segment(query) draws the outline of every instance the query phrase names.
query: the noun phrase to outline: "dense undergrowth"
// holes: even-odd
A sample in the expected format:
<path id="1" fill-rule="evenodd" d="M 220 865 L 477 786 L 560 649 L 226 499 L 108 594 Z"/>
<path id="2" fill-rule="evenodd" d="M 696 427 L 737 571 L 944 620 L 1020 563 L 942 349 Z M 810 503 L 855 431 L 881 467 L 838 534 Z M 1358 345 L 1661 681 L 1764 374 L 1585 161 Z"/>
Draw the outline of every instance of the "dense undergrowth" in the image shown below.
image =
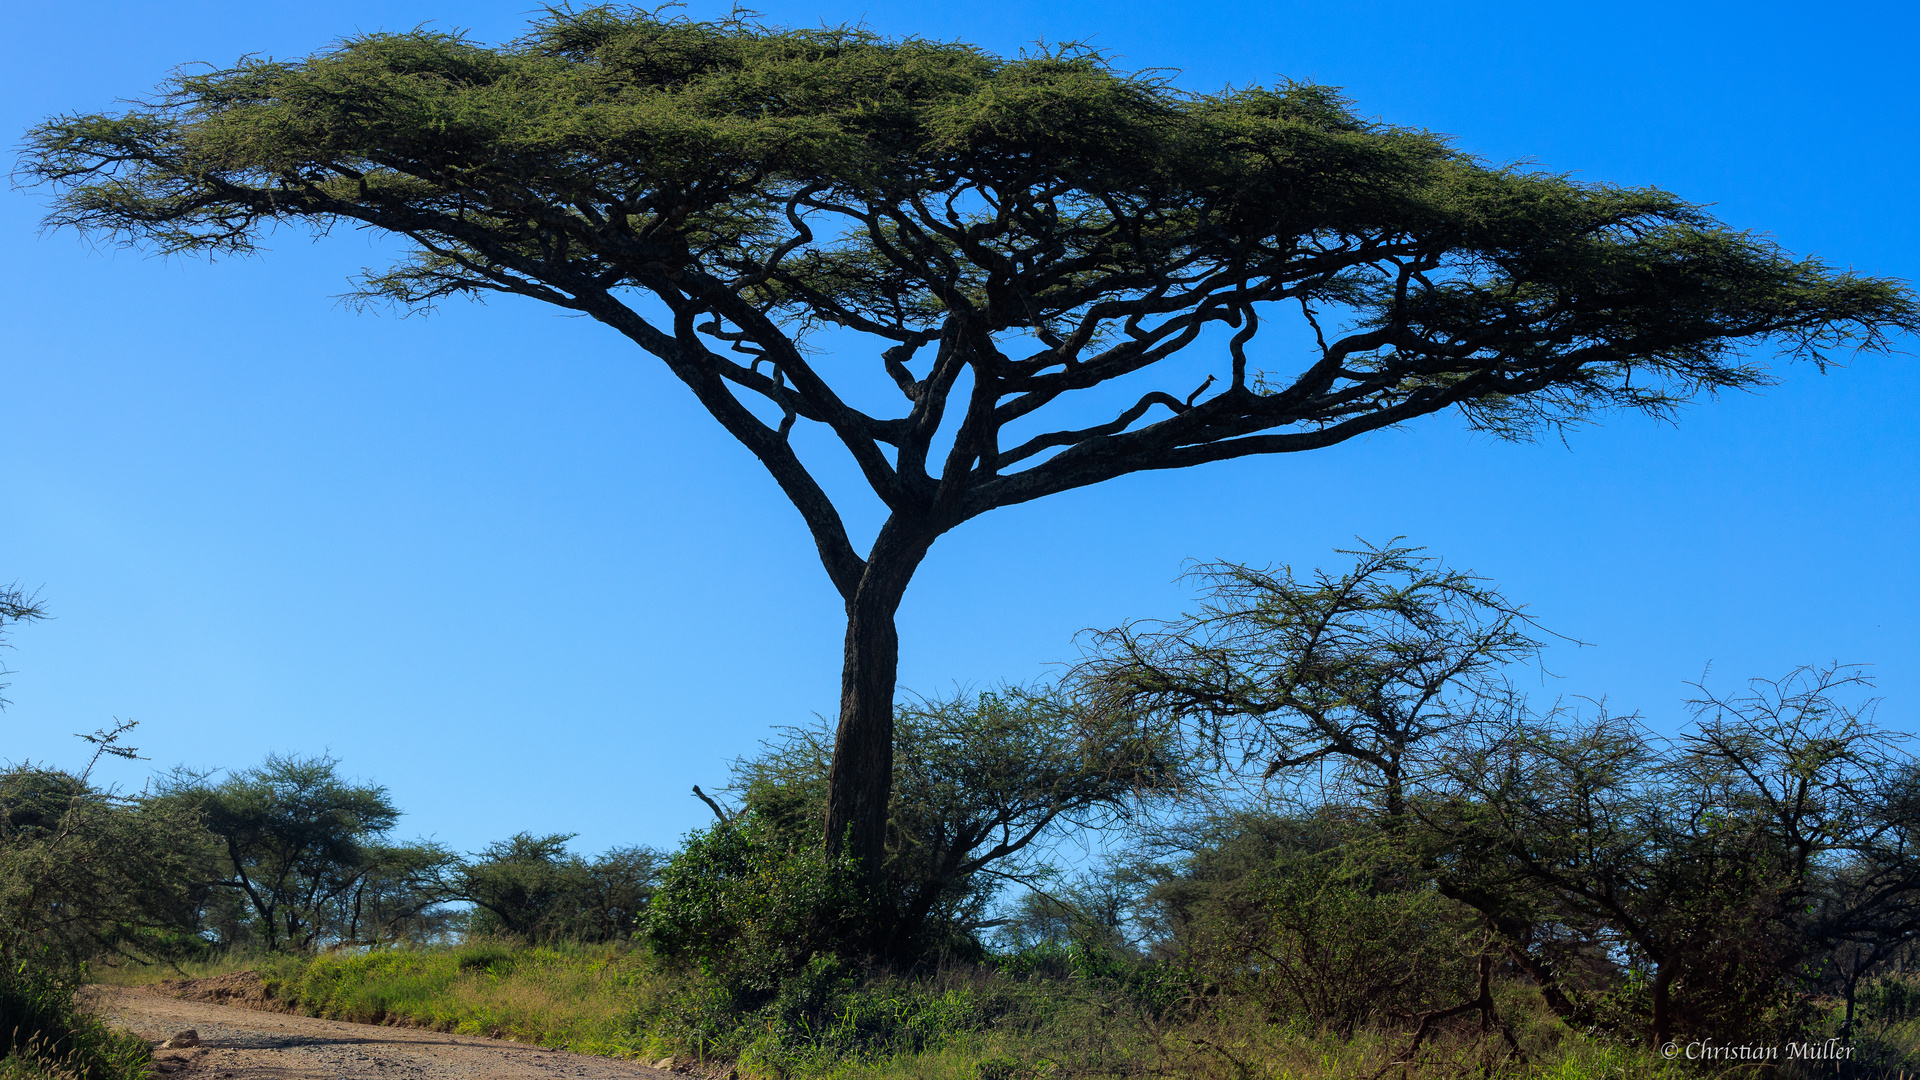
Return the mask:
<path id="1" fill-rule="evenodd" d="M 1705 1074 L 1708 1069 L 1636 1046 L 1572 1031 L 1551 1017 L 1532 990 L 1514 984 L 1498 991 L 1498 1014 L 1514 1037 L 1481 1034 L 1475 1016 L 1437 1032 L 1407 1058 L 1412 1023 L 1381 1023 L 1343 1034 L 1272 1016 L 1243 1002 L 1211 1000 L 1148 966 L 1132 967 L 1071 946 L 1053 946 L 924 972 L 855 974 L 822 959 L 787 981 L 773 1000 L 750 1008 L 702 977 L 671 971 L 642 950 L 606 945 L 532 947 L 480 943 L 439 950 L 392 950 L 349 955 L 243 958 L 185 968 L 191 976 L 256 969 L 276 1000 L 303 1014 L 360 1022 L 417 1024 L 460 1033 L 501 1037 L 577 1052 L 651 1060 L 661 1057 L 730 1066 L 746 1077 L 792 1080 L 1005 1080 L 1172 1076 L 1227 1080 L 1378 1080 L 1383 1077 L 1510 1077 L 1516 1080 L 1647 1080 Z M 1898 1077 L 1920 1048 L 1920 1023 L 1905 1009 L 1871 1011 L 1853 1038 L 1860 1051 L 1846 1077 Z M 113 973 L 115 981 L 134 982 L 178 973 L 157 968 Z M 1810 1077 L 1837 1073 L 1803 1064 L 1780 1075 Z M 1881 996 L 1906 1003 L 1906 990 Z"/>
<path id="2" fill-rule="evenodd" d="M 46 965 L 19 964 L 13 971 L 0 970 L 0 1080 L 140 1080 L 146 1076 L 151 1057 L 147 1044 L 132 1034 L 114 1030 L 76 1005 L 73 984 Z"/>

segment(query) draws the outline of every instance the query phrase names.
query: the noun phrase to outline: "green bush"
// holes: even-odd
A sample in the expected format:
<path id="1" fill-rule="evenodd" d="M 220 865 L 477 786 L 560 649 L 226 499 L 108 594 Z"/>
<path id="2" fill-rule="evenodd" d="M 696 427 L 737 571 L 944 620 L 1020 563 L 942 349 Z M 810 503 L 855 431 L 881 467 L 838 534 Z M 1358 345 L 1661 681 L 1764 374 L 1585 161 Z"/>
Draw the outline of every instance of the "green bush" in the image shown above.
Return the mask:
<path id="1" fill-rule="evenodd" d="M 863 983 L 833 970 L 829 964 L 817 963 L 790 980 L 773 1003 L 761 1011 L 760 1023 L 743 1025 L 743 1030 L 756 1032 L 738 1051 L 742 1067 L 781 1075 L 853 1060 L 872 1060 L 920 1055 L 960 1036 L 985 1029 L 1015 1008 L 1016 1002 L 1001 989 L 961 986 L 945 988 L 925 983 L 884 979 Z"/>
<path id="2" fill-rule="evenodd" d="M 1179 872 L 1170 873 L 1148 898 L 1169 934 L 1161 949 L 1199 983 L 1263 1009 L 1274 1021 L 1297 1020 L 1347 1034 L 1380 1021 L 1398 1022 L 1428 1010 L 1456 1005 L 1476 996 L 1476 924 L 1464 907 L 1442 896 L 1393 850 L 1347 834 L 1332 820 L 1251 816 L 1223 820 Z"/>
<path id="3" fill-rule="evenodd" d="M 0 1080 L 39 1080 L 43 1077 L 79 1080 L 144 1080 L 151 1057 L 147 1044 L 132 1034 L 112 1030 L 97 1018 L 79 1010 L 74 1001 L 75 983 L 58 975 L 52 964 L 21 961 L 10 971 L 0 969 Z"/>
<path id="4" fill-rule="evenodd" d="M 751 814 L 691 835 L 685 848 L 668 863 L 652 901 L 644 935 L 655 955 L 672 965 L 697 971 L 754 1007 L 774 997 L 786 982 L 818 957 L 833 958 L 848 950 L 863 928 L 864 905 L 854 864 L 849 858 L 831 858 L 812 845 L 790 847 L 756 815 Z"/>

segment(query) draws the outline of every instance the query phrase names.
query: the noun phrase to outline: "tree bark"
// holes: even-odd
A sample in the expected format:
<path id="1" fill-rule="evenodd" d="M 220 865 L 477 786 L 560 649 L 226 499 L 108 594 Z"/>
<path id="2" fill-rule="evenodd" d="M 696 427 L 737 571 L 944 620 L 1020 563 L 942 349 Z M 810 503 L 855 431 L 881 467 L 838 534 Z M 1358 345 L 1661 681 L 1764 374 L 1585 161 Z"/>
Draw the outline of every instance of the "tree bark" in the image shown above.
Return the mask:
<path id="1" fill-rule="evenodd" d="M 1657 1050 L 1672 1038 L 1673 1019 L 1671 1013 L 1671 986 L 1681 966 L 1676 959 L 1660 965 L 1652 984 L 1652 1046 Z"/>
<path id="2" fill-rule="evenodd" d="M 906 588 L 938 531 L 908 524 L 897 515 L 886 523 L 874 544 L 853 597 L 846 603 L 847 623 L 844 644 L 841 706 L 828 782 L 828 800 L 824 825 L 826 850 L 831 854 L 848 853 L 859 863 L 870 892 L 877 895 L 884 863 L 885 835 L 892 780 L 894 701 L 898 664 L 898 637 L 894 618 Z"/>

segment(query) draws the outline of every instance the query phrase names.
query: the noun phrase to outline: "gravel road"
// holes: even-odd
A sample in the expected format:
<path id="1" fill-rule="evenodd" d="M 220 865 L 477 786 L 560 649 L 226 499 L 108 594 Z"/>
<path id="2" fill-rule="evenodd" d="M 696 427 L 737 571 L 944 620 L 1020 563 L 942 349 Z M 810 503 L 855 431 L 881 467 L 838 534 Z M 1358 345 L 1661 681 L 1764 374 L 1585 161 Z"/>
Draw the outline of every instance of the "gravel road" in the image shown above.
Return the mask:
<path id="1" fill-rule="evenodd" d="M 156 1049 L 155 1071 L 185 1080 L 513 1080 L 689 1080 L 689 1073 L 657 1069 L 626 1061 L 566 1053 L 508 1041 L 456 1035 L 415 1028 L 361 1025 L 176 998 L 145 989 L 99 988 L 92 992 L 91 1006 L 106 1019 L 157 1044 L 184 1030 L 196 1030 L 201 1045 L 190 1049 Z"/>

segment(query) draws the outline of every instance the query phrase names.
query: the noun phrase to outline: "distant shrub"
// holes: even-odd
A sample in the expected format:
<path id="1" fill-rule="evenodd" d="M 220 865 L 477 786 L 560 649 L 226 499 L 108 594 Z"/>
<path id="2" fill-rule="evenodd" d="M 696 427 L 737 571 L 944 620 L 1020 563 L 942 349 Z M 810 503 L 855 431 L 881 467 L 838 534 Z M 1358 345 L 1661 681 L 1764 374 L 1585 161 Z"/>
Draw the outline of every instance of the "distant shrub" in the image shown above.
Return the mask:
<path id="1" fill-rule="evenodd" d="M 459 869 L 456 892 L 476 905 L 465 923 L 468 936 L 508 938 L 535 944 L 566 941 L 586 943 L 630 942 L 640 928 L 664 855 L 646 847 L 616 847 L 591 861 L 566 850 L 572 834 L 535 835 L 523 832 L 488 846 Z"/>

